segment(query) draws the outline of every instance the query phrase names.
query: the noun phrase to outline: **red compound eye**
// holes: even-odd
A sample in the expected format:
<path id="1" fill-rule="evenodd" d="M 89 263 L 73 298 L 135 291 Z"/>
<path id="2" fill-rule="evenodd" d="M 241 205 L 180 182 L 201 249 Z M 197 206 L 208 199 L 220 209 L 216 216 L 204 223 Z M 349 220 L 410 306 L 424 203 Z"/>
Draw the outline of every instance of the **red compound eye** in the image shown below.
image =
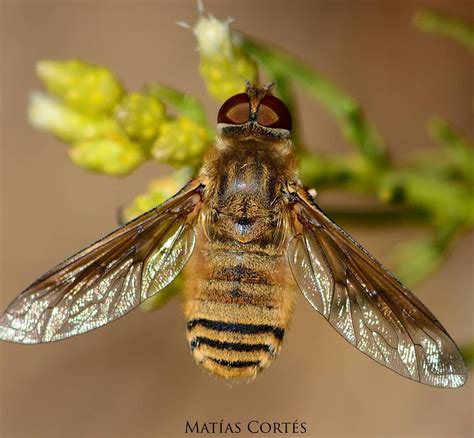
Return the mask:
<path id="1" fill-rule="evenodd" d="M 291 130 L 292 124 L 292 117 L 286 105 L 279 99 L 271 95 L 267 95 L 262 100 L 259 107 L 257 117 L 257 122 L 264 127 Z"/>
<path id="2" fill-rule="evenodd" d="M 242 124 L 246 123 L 249 119 L 250 107 L 249 98 L 246 93 L 241 93 L 233 96 L 223 103 L 218 113 L 218 123 L 235 124 Z"/>

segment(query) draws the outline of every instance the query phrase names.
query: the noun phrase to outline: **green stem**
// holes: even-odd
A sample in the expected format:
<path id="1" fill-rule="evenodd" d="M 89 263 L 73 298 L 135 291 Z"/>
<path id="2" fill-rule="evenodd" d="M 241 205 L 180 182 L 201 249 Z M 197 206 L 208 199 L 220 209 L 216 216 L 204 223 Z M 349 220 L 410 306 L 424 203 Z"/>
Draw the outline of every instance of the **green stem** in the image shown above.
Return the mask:
<path id="1" fill-rule="evenodd" d="M 465 362 L 468 367 L 472 367 L 474 364 L 474 342 L 469 343 L 471 344 L 466 344 L 462 346 L 461 347 L 461 352 L 464 358 Z"/>
<path id="2" fill-rule="evenodd" d="M 428 130 L 432 138 L 442 145 L 448 156 L 445 165 L 450 166 L 454 172 L 458 174 L 472 185 L 474 182 L 474 145 L 470 143 L 467 139 L 463 138 L 456 133 L 446 120 L 436 115 L 429 121 Z"/>
<path id="3" fill-rule="evenodd" d="M 467 140 L 458 135 L 448 123 L 446 120 L 439 116 L 435 116 L 429 121 L 428 128 L 430 135 L 442 145 L 449 149 L 472 149 L 473 145 Z"/>
<path id="4" fill-rule="evenodd" d="M 186 116 L 207 128 L 211 129 L 204 109 L 200 102 L 192 95 L 182 92 L 159 83 L 150 83 L 145 86 L 145 93 L 153 96 L 174 107 L 181 115 Z"/>
<path id="5" fill-rule="evenodd" d="M 387 160 L 384 141 L 372 123 L 367 119 L 359 105 L 352 97 L 342 91 L 328 79 L 321 74 L 313 70 L 293 56 L 279 49 L 268 47 L 253 40 L 244 38 L 241 46 L 252 56 L 259 60 L 272 76 L 289 78 L 296 82 L 309 92 L 311 96 L 320 102 L 326 110 L 336 118 L 339 123 L 341 131 L 347 140 L 358 147 L 360 153 L 368 160 L 379 165 L 385 165 Z"/>
<path id="6" fill-rule="evenodd" d="M 433 229 L 429 236 L 418 240 L 406 243 L 400 246 L 396 252 L 396 256 L 397 262 L 395 267 L 395 271 L 405 283 L 412 285 L 417 283 L 431 274 L 438 268 L 447 253 L 447 249 L 451 246 L 464 229 L 463 225 L 458 223 L 451 223 L 445 226 Z"/>
<path id="7" fill-rule="evenodd" d="M 426 215 L 419 211 L 407 208 L 383 208 L 377 207 L 365 209 L 349 209 L 339 208 L 334 208 L 324 209 L 328 216 L 337 223 L 342 222 L 346 223 L 350 222 L 365 225 L 385 225 L 389 224 L 414 223 L 412 222 L 423 224 L 426 222 Z"/>
<path id="8" fill-rule="evenodd" d="M 451 16 L 428 9 L 422 9 L 415 14 L 413 21 L 415 26 L 420 30 L 424 32 L 443 36 L 451 39 L 471 50 L 474 50 L 474 27 L 472 23 L 460 19 L 456 17 Z"/>

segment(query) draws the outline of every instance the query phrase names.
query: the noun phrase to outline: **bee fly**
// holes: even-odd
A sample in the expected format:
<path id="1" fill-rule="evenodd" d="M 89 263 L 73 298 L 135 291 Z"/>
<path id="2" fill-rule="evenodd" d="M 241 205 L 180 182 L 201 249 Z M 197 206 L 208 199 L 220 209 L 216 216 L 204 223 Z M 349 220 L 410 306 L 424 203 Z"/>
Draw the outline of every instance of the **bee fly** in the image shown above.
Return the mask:
<path id="1" fill-rule="evenodd" d="M 269 365 L 280 349 L 282 340 L 291 320 L 295 293 L 298 288 L 314 308 L 350 343 L 371 358 L 403 376 L 428 385 L 453 388 L 465 384 L 467 372 L 459 350 L 444 328 L 425 306 L 355 240 L 326 216 L 300 182 L 290 134 L 292 119 L 284 103 L 270 93 L 271 85 L 259 88 L 248 85 L 247 90 L 228 99 L 219 110 L 216 145 L 207 156 L 198 175 L 170 199 L 71 257 L 39 278 L 10 304 L 0 320 L 0 338 L 7 341 L 29 344 L 57 341 L 100 327 L 122 316 L 165 287 L 184 269 L 186 279 L 183 294 L 188 341 L 196 362 L 212 373 L 227 378 L 254 376 Z"/>

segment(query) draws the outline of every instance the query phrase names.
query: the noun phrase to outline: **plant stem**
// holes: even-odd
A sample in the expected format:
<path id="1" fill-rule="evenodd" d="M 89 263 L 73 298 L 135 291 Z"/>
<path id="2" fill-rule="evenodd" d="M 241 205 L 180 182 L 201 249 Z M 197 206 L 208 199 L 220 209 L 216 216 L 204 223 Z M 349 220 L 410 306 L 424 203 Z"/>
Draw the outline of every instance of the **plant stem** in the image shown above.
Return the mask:
<path id="1" fill-rule="evenodd" d="M 422 9 L 415 14 L 413 22 L 418 29 L 424 32 L 442 36 L 449 38 L 469 49 L 474 51 L 474 27 L 472 23 L 432 10 L 426 9 Z"/>
<path id="2" fill-rule="evenodd" d="M 338 121 L 344 137 L 350 142 L 358 147 L 359 151 L 364 158 L 379 165 L 385 165 L 387 158 L 385 154 L 385 145 L 383 139 L 374 126 L 365 116 L 358 103 L 352 97 L 345 93 L 323 75 L 314 71 L 295 57 L 279 49 L 269 47 L 247 38 L 243 38 L 242 47 L 252 56 L 259 60 L 268 71 L 272 77 L 284 77 L 295 81 L 308 91 L 310 95 L 320 102 Z"/>
<path id="3" fill-rule="evenodd" d="M 333 220 L 338 223 L 341 222 L 348 222 L 372 226 L 375 225 L 380 225 L 408 223 L 416 222 L 417 223 L 424 224 L 426 220 L 426 215 L 419 211 L 407 208 L 392 208 L 388 207 L 386 208 L 354 209 L 332 208 L 324 209 L 326 214 Z"/>
<path id="4" fill-rule="evenodd" d="M 200 124 L 209 129 L 209 123 L 204 108 L 194 96 L 177 90 L 159 83 L 150 83 L 145 86 L 145 93 L 155 97 L 172 106 L 182 115 L 190 118 Z"/>
<path id="5" fill-rule="evenodd" d="M 474 145 L 470 143 L 467 139 L 463 138 L 456 133 L 446 120 L 436 115 L 429 121 L 428 130 L 432 138 L 439 142 L 447 154 L 448 162 L 444 164 L 452 167 L 453 171 L 459 174 L 472 185 L 474 182 Z"/>
<path id="6" fill-rule="evenodd" d="M 461 348 L 461 352 L 464 358 L 465 362 L 468 367 L 472 367 L 474 364 L 474 342 L 470 342 L 472 343 L 464 345 Z"/>

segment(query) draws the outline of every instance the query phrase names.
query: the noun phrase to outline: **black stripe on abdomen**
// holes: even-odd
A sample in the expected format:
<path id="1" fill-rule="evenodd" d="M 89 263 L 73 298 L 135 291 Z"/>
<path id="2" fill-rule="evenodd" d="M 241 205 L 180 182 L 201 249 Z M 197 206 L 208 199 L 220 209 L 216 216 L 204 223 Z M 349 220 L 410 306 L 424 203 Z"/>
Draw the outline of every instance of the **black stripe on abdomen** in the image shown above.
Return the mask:
<path id="1" fill-rule="evenodd" d="M 202 319 L 195 319 L 188 322 L 187 327 L 189 330 L 198 325 L 209 329 L 217 331 L 232 332 L 242 334 L 252 334 L 273 333 L 277 339 L 282 340 L 284 335 L 284 330 L 283 328 L 260 324 L 257 325 L 249 324 L 231 323 L 219 321 L 215 321 L 201 318 Z"/>
<path id="2" fill-rule="evenodd" d="M 269 345 L 265 344 L 250 344 L 244 343 L 224 342 L 207 338 L 199 336 L 193 339 L 190 344 L 192 350 L 200 345 L 206 345 L 216 349 L 242 352 L 265 351 L 263 352 L 273 353 L 273 347 Z"/>
<path id="3" fill-rule="evenodd" d="M 210 360 L 220 365 L 231 368 L 242 368 L 260 366 L 260 361 L 228 361 L 209 357 Z"/>

